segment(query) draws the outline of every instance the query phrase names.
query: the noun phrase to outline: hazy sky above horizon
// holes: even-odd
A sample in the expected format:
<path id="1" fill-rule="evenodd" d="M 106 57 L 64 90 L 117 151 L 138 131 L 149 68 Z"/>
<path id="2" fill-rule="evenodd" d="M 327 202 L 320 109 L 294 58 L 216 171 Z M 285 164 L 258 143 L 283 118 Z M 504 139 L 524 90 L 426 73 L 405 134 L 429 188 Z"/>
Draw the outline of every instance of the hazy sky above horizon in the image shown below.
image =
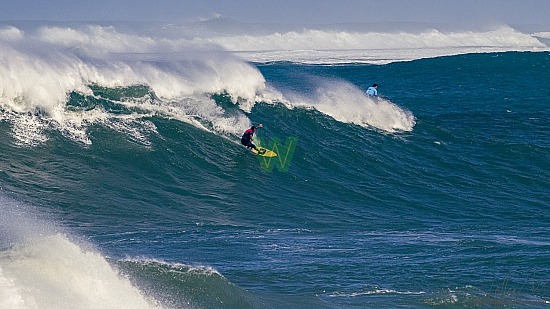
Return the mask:
<path id="1" fill-rule="evenodd" d="M 41 0 L 1 0 L 0 5 L 0 21 L 19 20 L 81 21 L 148 21 L 177 22 L 194 21 L 211 18 L 218 15 L 249 23 L 274 23 L 319 24 L 351 22 L 412 22 L 459 23 L 550 24 L 550 0 L 382 0 L 281 0 L 277 1 L 257 0 L 206 0 L 202 1 L 194 0 L 97 0 L 93 1 Z"/>

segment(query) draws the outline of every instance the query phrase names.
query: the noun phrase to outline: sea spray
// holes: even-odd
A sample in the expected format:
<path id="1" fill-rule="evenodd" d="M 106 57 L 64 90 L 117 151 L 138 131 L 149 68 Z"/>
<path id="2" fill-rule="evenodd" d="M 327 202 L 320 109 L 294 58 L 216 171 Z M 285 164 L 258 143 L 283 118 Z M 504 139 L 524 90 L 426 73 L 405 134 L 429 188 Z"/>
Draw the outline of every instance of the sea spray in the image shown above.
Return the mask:
<path id="1" fill-rule="evenodd" d="M 72 242 L 65 236 L 61 234 L 46 236 L 39 236 L 22 244 L 18 244 L 7 250 L 0 253 L 0 288 L 7 289 L 9 297 L 0 299 L 0 307 L 5 308 L 161 308 L 155 302 L 145 296 L 126 279 L 108 264 L 104 257 L 97 253 L 84 249 Z"/>
<path id="2" fill-rule="evenodd" d="M 327 78 L 323 79 L 317 78 L 319 84 L 312 94 L 306 96 L 295 94 L 286 94 L 297 107 L 311 107 L 339 121 L 377 129 L 386 132 L 395 132 L 412 131 L 415 124 L 415 118 L 412 113 L 401 108 L 387 99 L 383 98 L 375 98 L 369 97 L 357 87 L 349 82 Z"/>
<path id="3" fill-rule="evenodd" d="M 40 145 L 49 139 L 49 131 L 57 131 L 67 138 L 86 145 L 93 144 L 88 131 L 92 125 L 101 125 L 129 135 L 130 139 L 145 145 L 150 145 L 148 136 L 157 133 L 154 123 L 149 119 L 156 116 L 177 119 L 205 130 L 236 139 L 251 123 L 248 117 L 257 101 L 272 104 L 281 103 L 288 107 L 300 106 L 317 109 L 339 121 L 352 123 L 385 131 L 410 131 L 414 125 L 414 117 L 387 100 L 372 101 L 361 94 L 359 89 L 343 82 L 334 84 L 327 82 L 319 88 L 315 98 L 306 98 L 301 94 L 289 99 L 279 90 L 268 84 L 258 68 L 240 59 L 217 44 L 186 39 L 170 39 L 119 32 L 113 27 L 87 25 L 73 28 L 44 26 L 34 30 L 23 31 L 12 26 L 2 28 L 0 63 L 0 119 L 12 123 L 12 134 L 20 145 Z M 235 113 L 223 108 L 211 95 L 225 95 L 241 112 Z M 133 95 L 120 95 L 140 86 L 148 90 L 143 93 L 139 92 Z M 121 108 L 129 112 L 120 113 Z M 116 94 L 111 97 L 105 93 Z"/>
<path id="4" fill-rule="evenodd" d="M 13 122 L 14 134 L 22 144 L 38 144 L 47 139 L 44 129 L 58 130 L 65 136 L 85 144 L 92 143 L 86 131 L 89 126 L 97 123 L 106 124 L 113 128 L 120 127 L 121 117 L 108 111 L 104 105 L 97 108 L 78 110 L 67 106 L 76 104 L 70 100 L 93 100 L 95 95 L 93 85 L 114 89 L 145 85 L 155 94 L 147 100 L 137 97 L 124 98 L 120 100 L 112 99 L 114 104 L 133 104 L 143 112 L 135 114 L 136 126 L 141 126 L 141 118 L 157 115 L 181 119 L 202 128 L 216 130 L 220 133 L 236 134 L 250 124 L 244 113 L 229 117 L 210 99 L 210 94 L 227 93 L 234 104 L 244 111 L 251 111 L 258 94 L 265 98 L 269 91 L 263 91 L 266 87 L 264 78 L 255 67 L 215 47 L 205 47 L 179 41 L 175 42 L 120 33 L 109 27 L 89 26 L 82 29 L 43 27 L 34 32 L 23 32 L 14 27 L 4 28 L 3 33 L 10 34 L 1 38 L 0 57 L 0 107 L 3 111 L 2 119 Z M 34 132 L 29 140 L 27 132 Z M 128 120 L 130 114 L 126 114 L 124 122 Z M 20 123 L 30 123 L 26 127 Z M 213 49 L 217 52 L 206 52 Z"/>
<path id="5" fill-rule="evenodd" d="M 0 238 L 0 308 L 20 309 L 25 308 L 162 308 L 159 304 L 132 285 L 126 277 L 113 268 L 101 254 L 84 244 L 78 244 L 72 240 L 53 222 L 44 221 L 36 210 L 25 205 L 0 196 Z"/>

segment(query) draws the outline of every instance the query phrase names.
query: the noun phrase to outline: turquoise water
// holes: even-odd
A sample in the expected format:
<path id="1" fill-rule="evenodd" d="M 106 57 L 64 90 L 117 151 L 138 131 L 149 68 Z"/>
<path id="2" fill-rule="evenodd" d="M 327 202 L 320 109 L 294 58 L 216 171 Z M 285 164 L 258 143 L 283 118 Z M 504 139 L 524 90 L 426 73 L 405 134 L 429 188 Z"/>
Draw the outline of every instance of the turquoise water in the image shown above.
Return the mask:
<path id="1" fill-rule="evenodd" d="M 94 122 L 86 130 L 90 143 L 76 141 L 63 129 L 44 129 L 45 142 L 22 143 L 13 130 L 16 119 L 5 116 L 0 124 L 0 184 L 2 197 L 0 275 L 0 295 L 21 295 L 12 304 L 28 304 L 34 301 L 56 304 L 54 300 L 25 290 L 24 269 L 46 259 L 29 239 L 36 239 L 63 253 L 74 243 L 82 250 L 60 255 L 82 267 L 106 260 L 116 273 L 130 282 L 149 303 L 169 308 L 382 308 L 547 307 L 550 301 L 549 277 L 550 265 L 550 86 L 550 55 L 546 52 L 509 52 L 463 55 L 377 65 L 304 65 L 289 63 L 254 64 L 268 83 L 289 97 L 318 101 L 326 89 L 336 92 L 338 108 L 345 111 L 356 97 L 336 90 L 343 83 L 364 91 L 371 83 L 379 83 L 380 101 L 391 102 L 414 118 L 413 129 L 390 131 L 341 119 L 310 107 L 289 107 L 277 102 L 257 102 L 247 116 L 252 122 L 265 124 L 258 134 L 263 141 L 296 137 L 297 143 L 287 172 L 263 172 L 258 159 L 238 145 L 238 134 L 220 134 L 203 130 L 196 125 L 157 113 L 146 114 L 120 130 Z M 91 85 L 92 94 L 71 93 L 67 103 L 73 113 L 100 108 L 116 116 L 142 114 L 141 107 L 124 105 L 126 98 L 147 98 L 147 102 L 156 102 L 155 93 L 145 85 L 127 88 L 107 88 Z M 52 271 L 39 276 L 37 286 L 53 286 L 59 291 L 70 290 L 69 284 L 53 280 L 64 273 Z M 212 97 L 225 114 L 240 114 L 225 94 Z M 70 275 L 85 280 L 90 276 L 76 267 Z M 96 252 L 97 259 L 86 261 L 83 252 Z M 97 280 L 111 281 L 100 271 Z"/>

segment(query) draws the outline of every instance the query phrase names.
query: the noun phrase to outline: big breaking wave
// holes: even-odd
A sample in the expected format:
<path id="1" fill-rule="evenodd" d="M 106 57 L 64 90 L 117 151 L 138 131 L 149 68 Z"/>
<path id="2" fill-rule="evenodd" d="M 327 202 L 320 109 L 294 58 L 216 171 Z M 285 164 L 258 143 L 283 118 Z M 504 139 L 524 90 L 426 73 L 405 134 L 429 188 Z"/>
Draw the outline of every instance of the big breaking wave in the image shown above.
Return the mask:
<path id="1" fill-rule="evenodd" d="M 147 134 L 156 134 L 155 125 L 147 118 L 157 115 L 174 118 L 222 135 L 236 136 L 252 123 L 247 116 L 256 102 L 281 103 L 290 108 L 297 107 L 315 108 L 339 121 L 353 123 L 386 131 L 411 131 L 415 122 L 413 115 L 387 100 L 373 101 L 366 97 L 358 87 L 347 82 L 327 83 L 321 86 L 314 98 L 284 94 L 270 86 L 257 68 L 244 60 L 264 62 L 285 60 L 316 63 L 360 62 L 383 63 L 475 51 L 536 50 L 549 48 L 533 36 L 505 27 L 483 32 L 444 33 L 435 29 L 417 33 L 363 33 L 357 32 L 309 30 L 257 35 L 211 35 L 204 37 L 185 35 L 169 38 L 160 31 L 158 36 L 123 33 L 112 27 L 85 25 L 78 27 L 43 26 L 25 31 L 9 25 L 0 29 L 0 119 L 11 122 L 13 135 L 19 143 L 29 145 L 39 144 L 49 139 L 44 132 L 50 129 L 57 130 L 70 139 L 86 144 L 92 144 L 86 131 L 90 125 L 99 124 L 127 133 L 147 144 Z M 133 113 L 117 115 L 100 108 L 72 111 L 66 108 L 71 92 L 91 97 L 96 96 L 90 85 L 115 88 L 143 85 L 151 90 L 148 96 L 140 98 L 126 98 L 116 103 L 135 108 Z M 211 94 L 227 94 L 240 109 L 241 113 L 228 113 L 211 98 Z"/>

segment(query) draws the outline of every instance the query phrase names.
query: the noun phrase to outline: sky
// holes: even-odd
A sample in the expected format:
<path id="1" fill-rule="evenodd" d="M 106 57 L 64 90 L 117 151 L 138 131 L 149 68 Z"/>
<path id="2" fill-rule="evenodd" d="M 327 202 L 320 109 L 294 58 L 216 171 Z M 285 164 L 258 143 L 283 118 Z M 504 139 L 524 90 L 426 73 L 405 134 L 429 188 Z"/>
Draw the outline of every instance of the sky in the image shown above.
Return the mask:
<path id="1" fill-rule="evenodd" d="M 518 24 L 537 24 L 546 25 L 550 24 L 550 0 L 275 0 L 271 1 L 261 0 L 120 0 L 0 0 L 0 21 L 21 20 L 72 21 L 144 21 L 177 22 L 196 21 L 221 16 L 247 23 L 322 24 L 353 22 L 417 22 L 440 23 L 503 23 L 511 25 Z"/>

